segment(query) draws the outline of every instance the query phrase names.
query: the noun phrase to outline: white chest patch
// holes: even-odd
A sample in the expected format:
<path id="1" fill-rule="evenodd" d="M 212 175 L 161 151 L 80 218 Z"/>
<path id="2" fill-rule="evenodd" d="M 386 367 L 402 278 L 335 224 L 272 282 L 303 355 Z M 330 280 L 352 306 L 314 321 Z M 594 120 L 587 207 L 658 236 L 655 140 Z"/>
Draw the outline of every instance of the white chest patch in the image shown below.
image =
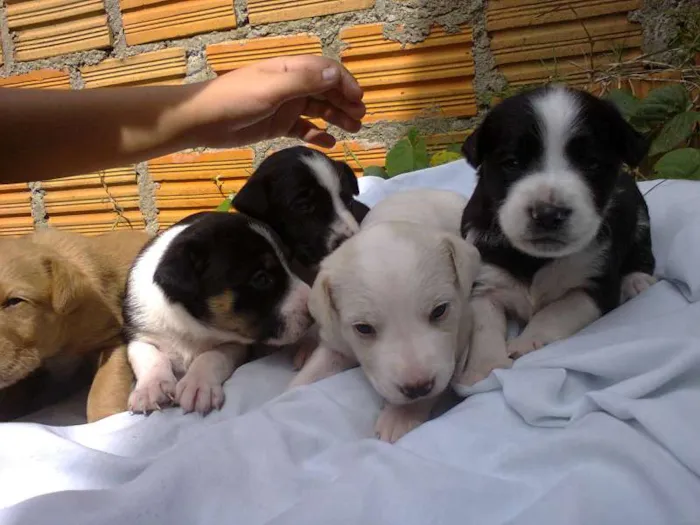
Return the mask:
<path id="1" fill-rule="evenodd" d="M 529 286 L 516 279 L 508 272 L 500 267 L 488 264 L 483 265 L 473 292 L 473 296 L 487 296 L 500 305 L 508 312 L 526 323 L 533 315 L 547 305 L 563 297 L 567 292 L 589 285 L 591 279 L 601 274 L 609 245 L 594 242 L 585 249 L 569 256 L 554 260 L 541 268 L 536 272 Z"/>

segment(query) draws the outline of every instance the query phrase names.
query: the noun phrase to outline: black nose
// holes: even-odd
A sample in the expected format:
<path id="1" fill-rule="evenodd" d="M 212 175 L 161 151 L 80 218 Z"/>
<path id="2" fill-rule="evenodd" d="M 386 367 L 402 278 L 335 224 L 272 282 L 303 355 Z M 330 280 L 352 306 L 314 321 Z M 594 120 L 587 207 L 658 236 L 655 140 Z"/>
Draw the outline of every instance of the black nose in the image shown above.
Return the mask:
<path id="1" fill-rule="evenodd" d="M 434 376 L 431 380 L 410 384 L 403 385 L 399 387 L 400 392 L 409 399 L 415 399 L 426 396 L 431 392 L 434 387 L 435 383 L 435 379 Z"/>
<path id="2" fill-rule="evenodd" d="M 530 214 L 536 226 L 541 229 L 546 230 L 554 230 L 560 227 L 571 216 L 572 212 L 571 208 L 542 203 L 540 203 L 530 209 Z"/>

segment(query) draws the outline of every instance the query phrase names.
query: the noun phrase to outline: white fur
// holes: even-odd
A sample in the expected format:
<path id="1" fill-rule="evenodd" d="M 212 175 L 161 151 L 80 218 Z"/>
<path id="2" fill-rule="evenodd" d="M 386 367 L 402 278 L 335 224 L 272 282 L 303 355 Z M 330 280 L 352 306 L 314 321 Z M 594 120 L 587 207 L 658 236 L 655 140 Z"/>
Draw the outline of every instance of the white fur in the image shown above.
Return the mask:
<path id="1" fill-rule="evenodd" d="M 151 244 L 137 260 L 130 274 L 128 294 L 125 300 L 132 316 L 132 327 L 136 333 L 128 346 L 128 357 L 135 374 L 137 382 L 129 401 L 130 411 L 151 412 L 173 398 L 187 410 L 195 409 L 205 412 L 220 405 L 219 398 L 222 392 L 206 390 L 207 386 L 217 382 L 223 383 L 247 355 L 247 346 L 253 341 L 243 335 L 209 326 L 195 319 L 181 304 L 170 302 L 153 279 L 159 264 L 171 243 L 191 225 L 179 225 L 166 230 Z M 290 277 L 291 286 L 282 301 L 280 311 L 285 323 L 285 333 L 279 338 L 265 343 L 275 345 L 289 344 L 300 338 L 308 326 L 305 320 L 309 287 L 291 273 L 281 252 L 266 230 L 252 224 L 251 229 L 266 239 L 271 245 Z M 191 374 L 190 369 L 200 360 L 217 363 L 217 367 L 197 365 Z M 188 397 L 192 390 L 203 392 L 201 397 L 194 401 Z M 176 375 L 184 376 L 177 385 L 176 393 Z"/>
<path id="2" fill-rule="evenodd" d="M 340 182 L 334 167 L 329 159 L 317 152 L 313 152 L 311 156 L 305 156 L 301 159 L 309 168 L 320 185 L 327 190 L 331 198 L 335 214 L 335 220 L 329 225 L 330 233 L 327 242 L 327 250 L 330 252 L 336 246 L 338 239 L 344 239 L 350 237 L 358 232 L 360 228 L 358 223 L 350 212 L 345 206 L 340 198 Z"/>
<path id="3" fill-rule="evenodd" d="M 374 206 L 363 219 L 362 228 L 366 229 L 374 224 L 391 220 L 408 222 L 418 224 L 424 227 L 430 226 L 460 236 L 461 218 L 468 201 L 466 197 L 458 193 L 445 190 L 423 189 L 401 191 L 391 195 Z"/>
<path id="4" fill-rule="evenodd" d="M 431 407 L 445 390 L 457 370 L 461 372 L 467 351 L 471 324 L 468 306 L 468 296 L 480 263 L 479 251 L 456 235 L 404 221 L 391 221 L 388 213 L 383 220 L 369 224 L 324 260 L 312 290 L 309 307 L 319 325 L 322 344 L 289 387 L 306 384 L 348 368 L 359 362 L 372 385 L 388 402 L 378 421 L 376 430 L 380 438 L 393 441 L 426 419 Z M 414 401 L 406 397 L 399 388 L 431 380 L 435 381 L 432 392 Z M 442 320 L 431 323 L 428 318 L 432 309 L 446 301 L 450 305 Z M 377 335 L 368 337 L 359 334 L 353 326 L 357 323 L 368 323 L 375 327 Z M 394 208 L 401 215 L 405 210 Z"/>
<path id="5" fill-rule="evenodd" d="M 498 217 L 503 232 L 514 246 L 525 253 L 540 257 L 561 257 L 580 251 L 595 237 L 602 221 L 601 215 L 597 212 L 590 188 L 582 176 L 568 163 L 565 151 L 566 144 L 576 129 L 580 106 L 575 96 L 562 88 L 548 91 L 532 103 L 543 139 L 544 156 L 542 165 L 516 182 L 509 190 L 506 198 L 499 210 Z M 556 247 L 533 244 L 529 239 L 530 210 L 536 203 L 543 203 L 571 208 L 572 213 L 567 224 L 566 245 Z"/>

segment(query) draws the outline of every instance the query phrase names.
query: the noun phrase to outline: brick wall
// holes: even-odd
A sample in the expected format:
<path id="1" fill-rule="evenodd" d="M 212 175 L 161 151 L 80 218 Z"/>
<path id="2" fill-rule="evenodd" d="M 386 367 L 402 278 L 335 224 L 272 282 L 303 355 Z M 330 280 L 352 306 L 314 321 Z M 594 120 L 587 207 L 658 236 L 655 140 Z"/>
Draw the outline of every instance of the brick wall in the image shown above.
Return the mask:
<path id="1" fill-rule="evenodd" d="M 344 159 L 348 147 L 363 165 L 382 164 L 386 149 L 413 124 L 429 136 L 431 148 L 460 141 L 486 108 L 484 101 L 507 84 L 533 84 L 555 78 L 586 84 L 585 64 L 638 55 L 643 50 L 644 6 L 640 0 L 201 0 L 0 0 L 0 86 L 51 89 L 98 89 L 106 86 L 172 84 L 200 81 L 271 56 L 309 53 L 337 57 L 355 74 L 366 91 L 368 110 L 365 127 L 357 136 L 340 135 L 342 141 L 329 154 Z M 90 234 L 117 228 L 145 228 L 154 232 L 197 210 L 215 208 L 226 194 L 239 188 L 266 153 L 292 143 L 286 140 L 227 151 L 184 152 L 132 166 L 53 181 L 0 186 L 0 235 L 16 235 L 47 225 Z M 347 159 L 359 174 L 360 168 L 352 157 Z"/>

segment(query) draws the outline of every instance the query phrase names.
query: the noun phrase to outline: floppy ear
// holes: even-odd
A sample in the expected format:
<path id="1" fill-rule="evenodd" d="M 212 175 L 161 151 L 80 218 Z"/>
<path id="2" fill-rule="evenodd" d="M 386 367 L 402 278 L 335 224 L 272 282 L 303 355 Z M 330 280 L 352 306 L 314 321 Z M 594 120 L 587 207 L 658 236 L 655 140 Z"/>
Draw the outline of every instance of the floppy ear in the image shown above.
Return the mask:
<path id="1" fill-rule="evenodd" d="M 313 317 L 320 326 L 322 330 L 328 330 L 337 318 L 337 310 L 333 295 L 333 291 L 328 272 L 325 270 L 321 270 L 314 281 L 311 290 L 308 302 L 309 311 Z"/>
<path id="2" fill-rule="evenodd" d="M 232 205 L 237 211 L 258 219 L 264 218 L 268 212 L 268 201 L 266 189 L 261 179 L 257 178 L 253 175 L 244 185 L 234 197 L 232 201 Z"/>
<path id="3" fill-rule="evenodd" d="M 191 312 L 197 316 L 202 316 L 206 314 L 206 305 L 202 298 L 202 290 L 200 284 L 200 277 L 207 265 L 206 249 L 195 240 L 189 240 L 175 246 L 167 252 L 158 265 L 152 280 L 159 286 L 170 300 L 185 304 L 191 309 L 196 309 Z"/>
<path id="4" fill-rule="evenodd" d="M 481 265 L 481 257 L 477 248 L 463 239 L 455 235 L 445 235 L 443 244 L 452 264 L 455 274 L 456 280 L 465 297 L 468 296 L 479 272 Z"/>
<path id="5" fill-rule="evenodd" d="M 87 298 L 89 285 L 87 283 L 87 277 L 75 266 L 68 261 L 59 256 L 48 256 L 42 261 L 51 279 L 51 297 L 53 310 L 60 315 L 64 315 L 69 314 L 78 309 Z"/>
<path id="6" fill-rule="evenodd" d="M 480 151 L 479 144 L 480 128 L 477 128 L 467 137 L 462 146 L 462 152 L 468 163 L 475 169 L 479 167 L 482 161 L 482 152 Z"/>
<path id="7" fill-rule="evenodd" d="M 344 190 L 352 195 L 359 195 L 359 188 L 357 178 L 354 172 L 347 163 L 339 161 L 334 161 L 337 169 L 340 176 L 341 186 Z"/>
<path id="8" fill-rule="evenodd" d="M 624 118 L 618 109 L 611 103 L 606 101 L 614 112 L 615 116 L 614 121 L 610 127 L 613 132 L 613 139 L 620 154 L 624 162 L 632 168 L 636 167 L 643 161 L 646 156 L 650 146 L 650 140 L 645 136 L 633 128 Z"/>

